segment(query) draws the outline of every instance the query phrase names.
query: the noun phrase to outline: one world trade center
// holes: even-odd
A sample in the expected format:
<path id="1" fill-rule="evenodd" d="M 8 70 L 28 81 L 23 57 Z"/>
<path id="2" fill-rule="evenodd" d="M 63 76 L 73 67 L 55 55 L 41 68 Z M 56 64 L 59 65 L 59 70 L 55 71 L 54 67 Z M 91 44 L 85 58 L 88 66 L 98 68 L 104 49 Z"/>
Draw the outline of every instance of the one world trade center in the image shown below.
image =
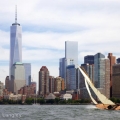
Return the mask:
<path id="1" fill-rule="evenodd" d="M 16 9 L 15 20 L 15 24 L 14 22 L 10 28 L 10 60 L 9 73 L 10 75 L 9 76 L 11 81 L 11 69 L 13 64 L 17 62 L 22 62 L 22 28 L 18 22 L 17 24 L 17 11 Z"/>

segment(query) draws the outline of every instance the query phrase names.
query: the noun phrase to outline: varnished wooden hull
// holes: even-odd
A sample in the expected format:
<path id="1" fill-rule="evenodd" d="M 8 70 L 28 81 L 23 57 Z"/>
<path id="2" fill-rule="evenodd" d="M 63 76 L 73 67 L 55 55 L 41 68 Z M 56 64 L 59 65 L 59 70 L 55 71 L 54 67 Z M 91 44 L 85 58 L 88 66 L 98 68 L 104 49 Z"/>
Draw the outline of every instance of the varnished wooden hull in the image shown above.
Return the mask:
<path id="1" fill-rule="evenodd" d="M 109 105 L 101 104 L 97 104 L 96 107 L 100 109 L 113 110 L 120 110 L 120 105 Z"/>

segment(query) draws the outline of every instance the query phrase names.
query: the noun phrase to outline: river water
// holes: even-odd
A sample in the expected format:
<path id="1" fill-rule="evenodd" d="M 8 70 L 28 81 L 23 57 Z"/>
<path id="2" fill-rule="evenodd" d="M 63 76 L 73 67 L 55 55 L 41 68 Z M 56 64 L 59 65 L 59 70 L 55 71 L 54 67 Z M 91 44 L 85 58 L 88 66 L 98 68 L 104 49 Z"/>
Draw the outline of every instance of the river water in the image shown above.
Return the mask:
<path id="1" fill-rule="evenodd" d="M 106 110 L 101 110 L 97 109 L 94 105 L 0 105 L 0 120 L 120 120 L 120 111 Z"/>

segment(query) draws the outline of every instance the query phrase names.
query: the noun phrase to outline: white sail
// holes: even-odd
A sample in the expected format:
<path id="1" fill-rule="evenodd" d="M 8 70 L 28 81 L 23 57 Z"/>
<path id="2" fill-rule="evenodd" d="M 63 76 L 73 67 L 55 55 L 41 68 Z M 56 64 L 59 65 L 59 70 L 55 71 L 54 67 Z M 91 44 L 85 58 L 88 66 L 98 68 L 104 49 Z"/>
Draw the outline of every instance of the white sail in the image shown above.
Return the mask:
<path id="1" fill-rule="evenodd" d="M 89 95 L 94 104 L 98 104 L 96 101 L 92 96 L 88 85 L 86 79 L 85 80 L 85 84 Z"/>
<path id="2" fill-rule="evenodd" d="M 89 85 L 90 85 L 91 88 L 99 99 L 103 104 L 114 105 L 116 104 L 114 103 L 105 96 L 104 95 L 100 93 L 101 92 L 97 90 L 92 83 L 90 79 L 83 70 L 79 67 L 78 67 L 80 71 Z M 94 102 L 94 101 L 93 100 L 93 102 Z"/>

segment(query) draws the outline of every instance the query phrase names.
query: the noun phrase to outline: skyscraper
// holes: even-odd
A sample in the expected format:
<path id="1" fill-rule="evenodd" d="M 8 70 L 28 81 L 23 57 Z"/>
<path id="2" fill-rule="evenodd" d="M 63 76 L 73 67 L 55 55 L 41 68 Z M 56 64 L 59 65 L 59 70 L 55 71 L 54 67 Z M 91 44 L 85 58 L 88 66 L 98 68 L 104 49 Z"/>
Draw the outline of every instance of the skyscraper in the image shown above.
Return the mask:
<path id="1" fill-rule="evenodd" d="M 66 86 L 66 78 L 67 80 L 66 75 L 66 67 L 69 65 L 73 65 L 74 64 L 74 60 L 73 59 L 69 59 L 68 57 L 68 59 L 62 58 L 59 60 L 59 76 L 63 78 L 64 78 L 65 82 L 65 88 Z"/>
<path id="2" fill-rule="evenodd" d="M 102 54 L 101 53 L 97 53 L 94 57 L 94 82 L 96 87 L 101 89 L 101 91 L 105 96 L 109 98 L 110 96 L 110 60 L 109 59 L 105 59 L 105 56 Z"/>
<path id="3" fill-rule="evenodd" d="M 65 58 L 61 58 L 60 60 L 59 58 L 59 76 L 65 79 Z"/>
<path id="4" fill-rule="evenodd" d="M 5 83 L 5 89 L 9 90 L 9 76 L 6 76 Z"/>
<path id="5" fill-rule="evenodd" d="M 80 80 L 79 84 L 80 88 L 80 98 L 86 99 L 85 98 L 89 99 L 89 95 L 85 85 L 85 79 L 81 72 L 79 74 L 80 78 L 79 76 Z M 81 67 L 84 69 L 91 80 L 93 83 L 94 73 L 94 64 L 90 64 L 88 63 L 86 64 L 81 64 Z M 91 93 L 94 98 L 96 98 L 95 95 L 91 89 L 90 88 Z"/>
<path id="6" fill-rule="evenodd" d="M 22 62 L 22 28 L 18 22 L 17 24 L 17 9 L 16 9 L 15 24 L 14 22 L 10 28 L 10 60 L 9 73 L 10 75 L 9 76 L 11 80 L 11 69 L 13 64 L 17 62 Z"/>
<path id="7" fill-rule="evenodd" d="M 108 57 L 110 61 L 110 97 L 112 97 L 112 75 L 113 69 L 112 71 L 113 66 L 116 62 L 116 57 L 111 54 L 113 53 L 108 53 Z"/>
<path id="8" fill-rule="evenodd" d="M 66 76 L 67 74 L 66 84 L 67 90 L 73 90 L 77 89 L 77 78 L 76 73 L 77 75 L 76 71 L 77 71 L 75 67 L 75 65 L 68 65 L 66 68 Z"/>
<path id="9" fill-rule="evenodd" d="M 120 62 L 120 58 L 118 58 L 117 61 L 118 65 Z"/>
<path id="10" fill-rule="evenodd" d="M 3 92 L 4 86 L 2 82 L 0 80 L 0 99 L 3 95 Z"/>
<path id="11" fill-rule="evenodd" d="M 29 63 L 23 63 L 25 70 L 25 75 L 26 85 L 30 85 L 31 83 L 31 64 Z"/>
<path id="12" fill-rule="evenodd" d="M 10 88 L 10 92 L 11 91 L 16 94 L 18 94 L 18 90 L 22 87 L 25 86 L 25 81 L 26 83 L 25 78 L 25 69 L 23 64 L 19 62 L 16 62 L 16 63 L 12 65 L 11 72 Z"/>
<path id="13" fill-rule="evenodd" d="M 46 96 L 48 93 L 49 95 L 49 72 L 46 66 L 42 66 L 39 72 L 39 83 L 38 81 L 39 85 L 38 87 L 39 91 L 39 95 Z"/>
<path id="14" fill-rule="evenodd" d="M 116 64 L 114 65 L 113 66 L 112 79 L 112 97 L 116 98 L 120 98 L 120 64 Z"/>
<path id="15" fill-rule="evenodd" d="M 70 90 L 71 89 L 76 89 L 77 84 L 76 81 L 76 70 L 78 63 L 78 42 L 76 41 L 65 41 L 65 73 L 66 79 L 65 77 L 66 88 Z M 70 75 L 71 70 L 73 70 L 74 69 L 75 73 L 74 71 L 74 75 L 72 74 Z M 74 68 L 69 67 L 68 68 L 66 67 L 70 65 L 70 66 L 74 66 Z M 69 81 L 73 80 L 72 81 L 72 82 Z"/>
<path id="16" fill-rule="evenodd" d="M 61 92 L 59 91 L 64 90 L 64 79 L 60 77 L 56 77 L 54 83 L 56 84 L 54 86 L 55 92 Z"/>
<path id="17" fill-rule="evenodd" d="M 53 76 L 49 76 L 49 92 L 52 93 L 54 92 L 54 82 L 55 80 Z"/>
<path id="18" fill-rule="evenodd" d="M 74 61 L 75 66 L 77 66 L 78 62 L 78 42 L 74 41 L 65 41 L 65 58 L 68 59 L 73 59 Z"/>
<path id="19" fill-rule="evenodd" d="M 103 54 L 99 53 L 97 53 L 94 57 L 94 81 L 95 85 L 97 88 L 101 88 L 101 86 L 102 88 L 101 83 L 103 83 L 104 79 L 105 79 L 103 75 L 105 70 L 104 67 L 102 67 L 104 63 L 103 62 L 102 58 L 106 58 L 105 57 Z"/>
<path id="20" fill-rule="evenodd" d="M 74 65 L 75 68 L 73 69 L 77 68 L 78 62 L 78 42 L 74 41 L 65 41 L 65 57 L 60 59 L 59 62 L 59 77 L 60 75 L 63 79 L 64 77 L 65 83 L 65 88 L 70 89 L 68 88 L 67 87 L 67 82 L 66 84 L 68 77 L 67 79 L 67 75 L 71 80 L 72 78 L 66 74 L 67 72 L 67 66 L 72 65 Z M 76 75 L 73 76 L 75 77 L 74 80 L 76 80 Z M 70 83 L 71 85 L 72 87 L 72 83 Z M 75 81 L 74 81 L 75 83 L 77 82 Z"/>
<path id="21" fill-rule="evenodd" d="M 81 64 L 81 67 L 84 68 L 84 69 L 88 75 L 89 77 L 92 81 L 93 83 L 94 75 L 94 65 L 93 64 L 91 65 L 87 63 L 88 64 Z M 81 72 L 80 74 L 80 88 L 84 88 L 85 86 L 85 80 L 83 79 L 85 79 L 83 75 L 82 74 Z"/>
<path id="22" fill-rule="evenodd" d="M 88 64 L 94 64 L 94 55 L 88 55 L 84 57 L 84 64 L 90 63 Z"/>

